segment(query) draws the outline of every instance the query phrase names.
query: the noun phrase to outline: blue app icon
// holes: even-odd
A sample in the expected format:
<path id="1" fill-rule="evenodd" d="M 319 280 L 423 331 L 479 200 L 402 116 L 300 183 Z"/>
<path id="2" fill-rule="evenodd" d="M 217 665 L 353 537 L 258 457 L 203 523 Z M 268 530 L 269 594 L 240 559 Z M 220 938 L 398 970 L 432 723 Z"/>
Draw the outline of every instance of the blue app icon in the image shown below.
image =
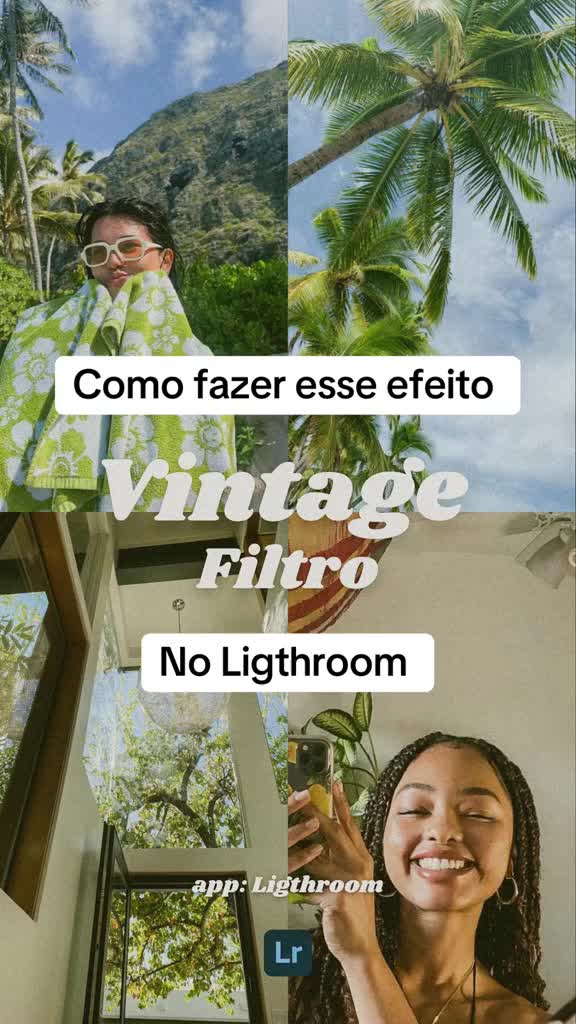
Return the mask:
<path id="1" fill-rule="evenodd" d="M 264 965 L 266 974 L 270 976 L 306 976 L 312 974 L 312 932 L 304 930 L 269 930 L 264 937 Z"/>

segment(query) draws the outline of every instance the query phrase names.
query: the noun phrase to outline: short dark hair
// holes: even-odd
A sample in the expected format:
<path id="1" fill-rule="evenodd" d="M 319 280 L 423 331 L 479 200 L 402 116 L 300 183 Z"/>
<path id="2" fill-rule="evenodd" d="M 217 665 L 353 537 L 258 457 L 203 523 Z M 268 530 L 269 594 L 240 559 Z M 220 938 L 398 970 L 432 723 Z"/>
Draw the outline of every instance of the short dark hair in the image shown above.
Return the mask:
<path id="1" fill-rule="evenodd" d="M 181 258 L 169 223 L 167 211 L 160 205 L 135 196 L 107 199 L 88 207 L 82 214 L 76 226 L 76 236 L 80 249 L 91 243 L 94 224 L 103 217 L 116 216 L 128 217 L 146 228 L 153 242 L 174 252 L 174 262 L 169 276 L 176 286 L 180 276 Z M 89 268 L 86 268 L 89 276 L 93 276 Z"/>

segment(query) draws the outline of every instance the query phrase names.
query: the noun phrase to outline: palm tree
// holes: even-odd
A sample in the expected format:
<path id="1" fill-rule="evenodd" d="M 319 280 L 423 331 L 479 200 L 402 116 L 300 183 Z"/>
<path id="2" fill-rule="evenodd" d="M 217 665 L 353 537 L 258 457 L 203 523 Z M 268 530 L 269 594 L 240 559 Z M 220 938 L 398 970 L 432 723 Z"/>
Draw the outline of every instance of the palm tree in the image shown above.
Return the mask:
<path id="1" fill-rule="evenodd" d="M 24 196 L 17 152 L 13 135 L 6 133 L 0 137 L 0 242 L 3 254 L 9 261 L 24 263 L 30 267 L 31 263 L 29 237 L 23 217 Z M 35 227 L 40 214 L 38 190 L 42 184 L 55 170 L 51 155 L 47 148 L 35 146 L 31 135 L 26 131 L 21 130 L 21 151 L 26 170 L 26 180 L 28 181 Z"/>
<path id="2" fill-rule="evenodd" d="M 558 105 L 556 93 L 573 62 L 572 0 L 364 0 L 393 49 L 382 50 L 374 38 L 361 44 L 328 44 L 303 40 L 291 44 L 290 81 L 292 95 L 310 102 L 320 101 L 332 109 L 324 145 L 289 167 L 289 185 L 296 184 L 368 140 L 377 139 L 361 161 L 338 206 L 351 257 L 374 217 L 387 216 L 398 201 L 407 199 L 409 224 L 415 244 L 432 258 L 425 313 L 434 322 L 442 316 L 449 286 L 455 180 L 460 178 L 465 195 L 515 247 L 520 266 L 533 278 L 536 264 L 530 231 L 516 200 L 514 190 L 528 201 L 546 201 L 543 187 L 533 174 L 540 169 L 574 181 L 574 120 Z"/>
<path id="3" fill-rule="evenodd" d="M 61 170 L 54 183 L 49 181 L 48 185 L 53 187 L 54 197 L 51 207 L 54 212 L 68 212 L 74 216 L 69 220 L 72 230 L 77 218 L 78 202 L 90 204 L 101 200 L 104 194 L 98 190 L 105 187 L 106 179 L 95 172 L 82 170 L 86 165 L 94 163 L 94 154 L 92 150 L 82 150 L 76 141 L 70 139 L 66 145 L 63 157 Z M 50 297 L 52 259 L 55 246 L 59 236 L 56 233 L 52 235 L 47 256 L 45 283 L 46 298 Z M 67 237 L 72 237 L 69 230 Z"/>
<path id="4" fill-rule="evenodd" d="M 409 441 L 409 450 L 430 454 L 430 446 L 420 430 L 420 420 L 407 421 L 413 424 L 412 433 L 400 429 L 401 420 L 391 416 L 391 435 L 397 438 L 388 452 L 382 445 L 382 418 L 369 415 L 323 416 L 297 417 L 291 421 L 289 443 L 297 471 L 304 475 L 299 487 L 305 490 L 307 478 L 314 472 L 323 471 L 345 472 L 354 482 L 356 495 L 368 475 L 396 468 L 401 458 L 404 443 Z M 350 314 L 344 325 L 335 320 L 323 303 L 302 298 L 291 307 L 289 315 L 290 325 L 299 332 L 301 343 L 300 354 L 304 356 L 325 355 L 419 355 L 431 353 L 428 334 L 412 304 L 393 313 L 384 319 L 369 323 L 357 305 L 352 303 Z M 300 493 L 297 486 L 294 497 Z"/>
<path id="5" fill-rule="evenodd" d="M 337 209 L 330 208 L 318 214 L 313 221 L 319 239 L 326 251 L 325 267 L 292 277 L 289 283 L 289 303 L 293 305 L 301 299 L 320 300 L 328 307 L 334 320 L 343 325 L 349 315 L 352 303 L 356 304 L 369 323 L 398 312 L 398 304 L 410 300 L 411 286 L 415 282 L 423 291 L 423 285 L 409 264 L 416 265 L 418 270 L 425 270 L 416 260 L 404 218 L 375 220 L 373 232 L 365 234 L 354 254 L 347 246 L 341 215 Z M 302 268 L 318 267 L 322 260 L 304 253 L 291 252 L 289 257 L 295 265 Z"/>
<path id="6" fill-rule="evenodd" d="M 3 0 L 0 39 L 0 76 L 9 83 L 9 113 L 12 126 L 24 200 L 24 209 L 32 261 L 34 282 L 38 294 L 42 298 L 42 272 L 38 240 L 34 218 L 31 192 L 24 156 L 18 97 L 21 93 L 27 104 L 42 118 L 42 111 L 30 81 L 56 91 L 62 91 L 49 74 L 65 74 L 70 72 L 70 65 L 61 63 L 58 59 L 62 54 L 74 58 L 61 21 L 51 13 L 41 0 Z"/>

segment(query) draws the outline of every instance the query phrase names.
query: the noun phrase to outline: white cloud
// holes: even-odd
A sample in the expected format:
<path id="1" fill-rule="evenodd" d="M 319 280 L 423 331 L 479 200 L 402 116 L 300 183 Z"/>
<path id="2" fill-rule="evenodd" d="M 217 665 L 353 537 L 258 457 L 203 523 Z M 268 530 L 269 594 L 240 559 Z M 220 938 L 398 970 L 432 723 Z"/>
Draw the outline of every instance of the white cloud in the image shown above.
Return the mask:
<path id="1" fill-rule="evenodd" d="M 268 67 L 287 59 L 288 17 L 286 0 L 242 0 L 243 28 L 243 47 L 246 60 L 257 67 Z"/>
<path id="2" fill-rule="evenodd" d="M 221 45 L 217 32 L 210 29 L 195 29 L 187 32 L 180 45 L 176 66 L 181 77 L 185 77 L 192 88 L 198 89 L 209 76 L 212 62 Z"/>
<path id="3" fill-rule="evenodd" d="M 91 34 L 96 45 L 115 66 L 125 66 L 147 58 L 153 53 L 159 7 L 153 0 L 124 0 L 120 3 L 116 0 L 99 0 L 82 15 L 90 21 Z"/>
<path id="4" fill-rule="evenodd" d="M 101 107 L 104 99 L 104 95 L 101 83 L 94 78 L 78 71 L 74 70 L 67 83 L 67 87 L 66 91 L 75 101 L 80 106 L 84 108 L 93 108 L 96 103 Z M 106 104 L 108 107 L 108 102 L 106 97 Z"/>
<path id="5" fill-rule="evenodd" d="M 424 427 L 435 443 L 435 463 L 445 469 L 456 465 L 468 474 L 471 486 L 468 508 L 487 510 L 547 506 L 546 494 L 570 494 L 573 458 L 574 333 L 574 267 L 575 235 L 571 190 L 557 183 L 548 183 L 550 205 L 529 208 L 528 212 L 534 236 L 539 270 L 537 279 L 531 283 L 516 265 L 510 250 L 484 220 L 476 220 L 470 207 L 458 202 L 454 254 L 454 279 L 446 316 L 433 342 L 441 353 L 493 354 L 514 353 L 522 359 L 523 388 L 522 411 L 515 417 L 426 418 Z"/>
<path id="6" fill-rule="evenodd" d="M 185 6 L 187 28 L 183 34 L 176 58 L 176 69 L 181 78 L 185 78 L 188 85 L 196 90 L 209 78 L 215 58 L 222 51 L 227 50 L 231 24 L 231 20 L 226 12 L 221 9 L 207 7 L 199 3 L 192 4 L 188 1 Z M 169 0 L 175 14 L 182 11 L 182 0 Z"/>
<path id="7" fill-rule="evenodd" d="M 95 0 L 89 5 L 81 8 L 73 5 L 66 0 L 51 0 L 50 7 L 62 20 L 69 34 L 73 37 L 73 29 L 79 26 L 95 47 L 113 67 L 121 68 L 147 58 L 153 53 L 157 27 L 161 20 L 161 6 L 153 0 L 113 0 Z"/>
<path id="8" fill-rule="evenodd" d="M 241 0 L 236 15 L 222 2 L 204 3 L 193 0 L 125 0 L 94 0 L 84 8 L 70 4 L 69 0 L 51 0 L 51 9 L 61 18 L 70 37 L 74 40 L 80 30 L 96 50 L 109 64 L 112 72 L 151 59 L 166 41 L 165 30 L 169 29 L 172 36 L 168 65 L 193 88 L 200 88 L 209 77 L 214 62 L 221 52 L 234 49 L 241 52 L 247 64 L 254 70 L 271 66 L 287 57 L 287 6 L 285 0 Z M 88 104 L 89 94 L 79 81 L 77 93 L 79 101 Z"/>

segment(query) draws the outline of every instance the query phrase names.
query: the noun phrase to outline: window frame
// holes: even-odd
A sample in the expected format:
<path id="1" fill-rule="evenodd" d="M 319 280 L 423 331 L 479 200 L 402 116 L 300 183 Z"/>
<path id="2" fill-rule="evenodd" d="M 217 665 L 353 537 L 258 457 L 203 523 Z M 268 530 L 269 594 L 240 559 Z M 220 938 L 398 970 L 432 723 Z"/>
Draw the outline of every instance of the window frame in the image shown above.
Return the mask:
<path id="1" fill-rule="evenodd" d="M 66 517 L 60 513 L 41 512 L 17 515 L 7 525 L 12 530 L 21 518 L 29 529 L 42 566 L 44 585 L 53 601 L 53 610 L 49 618 L 51 630 L 55 621 L 60 623 L 58 643 L 53 646 L 41 678 L 48 677 L 40 698 L 34 700 L 6 795 L 10 811 L 9 838 L 1 826 L 2 866 L 0 886 L 14 902 L 34 920 L 37 916 L 71 747 L 91 632 L 87 611 L 66 525 Z M 2 827 L 5 819 L 3 814 L 0 822 Z"/>
<path id="2" fill-rule="evenodd" d="M 65 637 L 54 601 L 47 575 L 41 560 L 42 555 L 30 522 L 24 517 L 16 516 L 9 530 L 1 540 L 6 540 L 15 529 L 25 535 L 21 538 L 29 544 L 29 557 L 22 561 L 22 573 L 30 587 L 30 593 L 41 590 L 47 592 L 48 606 L 36 639 L 37 644 L 42 630 L 46 631 L 49 643 L 48 654 L 39 677 L 35 694 L 20 740 L 10 779 L 0 805 L 0 888 L 5 888 L 8 879 L 12 858 L 25 811 L 33 776 L 44 739 L 60 673 L 65 657 Z"/>
<path id="3" fill-rule="evenodd" d="M 237 921 L 250 1024 L 265 1024 L 264 998 L 258 968 L 258 953 L 250 904 L 247 872 L 240 870 L 195 870 L 183 872 L 157 872 L 129 871 L 121 845 L 113 826 L 104 824 L 91 945 L 86 998 L 82 1024 L 143 1024 L 163 1024 L 160 1018 L 138 1018 L 126 1016 L 127 975 L 130 937 L 131 896 L 136 891 L 185 891 L 191 889 L 197 881 L 216 879 L 234 879 L 240 883 L 240 890 L 232 895 Z M 127 893 L 127 926 L 125 930 L 124 955 L 121 989 L 121 1014 L 119 1018 L 106 1017 L 102 1014 L 101 1005 L 104 984 L 107 947 L 107 933 L 115 863 L 119 865 Z M 212 1024 L 209 1020 L 196 1019 L 189 1024 Z M 188 1024 L 185 1018 L 173 1024 Z"/>

